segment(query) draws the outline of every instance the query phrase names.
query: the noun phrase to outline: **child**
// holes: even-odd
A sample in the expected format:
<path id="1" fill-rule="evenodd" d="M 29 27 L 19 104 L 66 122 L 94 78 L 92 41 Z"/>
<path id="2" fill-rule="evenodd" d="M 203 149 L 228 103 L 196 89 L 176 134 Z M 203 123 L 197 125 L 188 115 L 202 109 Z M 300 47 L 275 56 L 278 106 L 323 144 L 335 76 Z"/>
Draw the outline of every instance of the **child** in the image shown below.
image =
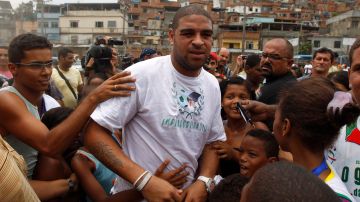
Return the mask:
<path id="1" fill-rule="evenodd" d="M 223 118 L 227 120 L 224 123 L 224 127 L 227 139 L 226 142 L 216 142 L 213 147 L 216 149 L 217 153 L 220 158 L 219 170 L 220 170 L 219 174 L 223 177 L 239 172 L 238 159 L 236 155 L 239 154 L 232 148 L 237 148 L 240 146 L 241 142 L 247 131 L 253 128 L 257 128 L 268 129 L 264 124 L 260 122 L 250 123 L 244 120 L 240 112 L 237 107 L 238 103 L 244 100 L 248 100 L 252 99 L 251 94 L 251 88 L 249 84 L 243 79 L 239 77 L 235 78 L 231 78 L 224 80 L 220 83 L 221 94 L 222 98 L 221 100 L 222 112 Z"/>
<path id="2" fill-rule="evenodd" d="M 249 180 L 249 178 L 242 176 L 238 173 L 229 176 L 220 181 L 220 182 L 214 189 L 210 194 L 209 198 L 208 199 L 209 202 L 223 202 L 225 198 L 227 202 L 239 202 L 241 196 L 241 192 L 243 188 Z"/>
<path id="3" fill-rule="evenodd" d="M 339 202 L 339 200 L 334 192 L 320 180 L 315 176 L 298 166 L 286 161 L 281 161 L 266 165 L 258 170 L 247 185 L 245 185 L 242 191 L 240 202 L 293 202 L 297 201 L 306 202 Z"/>
<path id="4" fill-rule="evenodd" d="M 334 103 L 343 102 L 344 98 L 352 96 L 350 95 L 344 97 L 344 92 L 335 92 L 335 87 L 333 83 L 327 79 L 323 78 L 311 78 L 299 82 L 284 91 L 280 98 L 279 106 L 276 110 L 274 123 L 273 127 L 274 135 L 282 149 L 292 153 L 294 162 L 304 167 L 310 172 L 317 176 L 332 188 L 338 195 L 341 200 L 346 201 L 355 201 L 349 193 L 341 179 L 324 158 L 324 151 L 332 145 L 338 136 L 340 128 L 347 123 L 352 123 L 359 114 L 360 110 L 356 105 L 350 103 L 345 106 L 341 113 L 329 113 L 328 109 L 329 103 Z"/>
<path id="5" fill-rule="evenodd" d="M 255 129 L 248 131 L 246 135 L 243 139 L 240 148 L 235 148 L 239 153 L 240 175 L 251 178 L 255 172 L 260 168 L 269 163 L 278 161 L 279 150 L 279 146 L 274 136 L 269 132 L 264 130 L 258 129 Z"/>

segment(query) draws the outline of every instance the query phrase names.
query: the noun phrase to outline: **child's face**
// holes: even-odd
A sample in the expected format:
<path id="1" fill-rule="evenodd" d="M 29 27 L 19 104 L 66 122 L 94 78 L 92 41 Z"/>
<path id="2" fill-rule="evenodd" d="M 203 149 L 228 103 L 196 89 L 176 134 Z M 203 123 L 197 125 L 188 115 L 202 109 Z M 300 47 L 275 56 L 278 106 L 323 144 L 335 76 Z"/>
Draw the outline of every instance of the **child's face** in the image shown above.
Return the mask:
<path id="1" fill-rule="evenodd" d="M 250 99 L 250 95 L 245 86 L 243 85 L 233 84 L 229 84 L 227 87 L 222 100 L 222 106 L 228 118 L 236 119 L 240 119 L 241 117 L 240 113 L 237 109 L 236 107 L 236 103 L 240 102 L 242 100 L 246 100 Z"/>
<path id="2" fill-rule="evenodd" d="M 262 140 L 246 135 L 243 140 L 239 149 L 238 150 L 240 154 L 239 157 L 240 170 L 240 174 L 247 177 L 251 177 L 257 170 L 269 162 L 269 158 L 266 156 L 266 152 L 264 147 L 264 143 Z"/>

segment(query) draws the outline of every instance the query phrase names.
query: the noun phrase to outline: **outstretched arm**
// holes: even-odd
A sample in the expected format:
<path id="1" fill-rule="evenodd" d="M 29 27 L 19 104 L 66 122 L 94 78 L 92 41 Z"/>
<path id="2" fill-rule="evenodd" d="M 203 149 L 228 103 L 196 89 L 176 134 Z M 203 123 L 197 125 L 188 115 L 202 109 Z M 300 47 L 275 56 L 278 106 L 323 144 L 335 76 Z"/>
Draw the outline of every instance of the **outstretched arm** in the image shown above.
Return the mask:
<path id="1" fill-rule="evenodd" d="M 80 131 L 88 120 L 90 115 L 98 104 L 110 98 L 120 96 L 129 96 L 131 91 L 135 89 L 127 84 L 136 80 L 131 77 L 129 72 L 122 72 L 108 79 L 86 97 L 69 117 L 53 129 L 49 131 L 43 123 L 38 120 L 29 112 L 21 99 L 13 93 L 7 92 L 0 92 L 0 98 L 2 102 L 0 106 L 0 114 L 5 115 L 0 117 L 0 131 L 3 130 L 7 134 L 13 135 L 25 143 L 31 146 L 45 155 L 55 157 L 63 152 L 72 142 L 74 138 Z M 117 89 L 113 88 L 116 84 Z"/>
<path id="2" fill-rule="evenodd" d="M 91 119 L 86 128 L 84 140 L 86 146 L 94 156 L 110 169 L 123 178 L 133 184 L 136 180 L 145 170 L 127 157 L 123 152 L 119 146 L 115 143 L 111 137 L 110 132 L 92 120 Z M 180 191 L 178 190 L 167 182 L 153 175 L 142 191 L 143 197 L 150 201 L 167 201 L 171 200 L 179 201 L 181 200 Z"/>

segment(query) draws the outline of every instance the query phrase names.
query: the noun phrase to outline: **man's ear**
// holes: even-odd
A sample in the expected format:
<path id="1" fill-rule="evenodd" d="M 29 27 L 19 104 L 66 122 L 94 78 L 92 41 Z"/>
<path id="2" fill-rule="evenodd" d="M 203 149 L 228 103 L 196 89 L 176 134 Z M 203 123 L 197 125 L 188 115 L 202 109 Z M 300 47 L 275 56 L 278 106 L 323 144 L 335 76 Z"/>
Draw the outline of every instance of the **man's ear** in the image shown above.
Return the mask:
<path id="1" fill-rule="evenodd" d="M 170 28 L 168 32 L 169 40 L 171 45 L 173 45 L 174 41 L 175 30 L 172 28 Z"/>
<path id="2" fill-rule="evenodd" d="M 17 65 L 16 65 L 12 63 L 8 63 L 8 68 L 9 70 L 12 74 L 14 77 L 17 73 Z"/>
<path id="3" fill-rule="evenodd" d="M 289 69 L 291 68 L 294 63 L 294 60 L 292 59 L 288 59 L 287 62 Z"/>

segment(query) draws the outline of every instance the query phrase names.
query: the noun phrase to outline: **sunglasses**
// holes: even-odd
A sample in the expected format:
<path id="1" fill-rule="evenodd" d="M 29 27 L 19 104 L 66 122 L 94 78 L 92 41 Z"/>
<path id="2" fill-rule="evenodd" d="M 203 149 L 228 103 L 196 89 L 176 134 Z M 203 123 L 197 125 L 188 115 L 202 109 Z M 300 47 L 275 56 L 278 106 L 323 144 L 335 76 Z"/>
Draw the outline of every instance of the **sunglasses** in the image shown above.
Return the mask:
<path id="1" fill-rule="evenodd" d="M 276 60 L 291 59 L 289 58 L 285 57 L 281 57 L 281 56 L 276 54 L 264 53 L 264 51 L 261 55 L 261 57 L 265 59 L 266 58 L 268 58 L 272 60 Z"/>
<path id="2" fill-rule="evenodd" d="M 37 69 L 48 68 L 52 68 L 53 63 L 52 59 L 51 61 L 42 62 L 38 62 L 24 63 L 15 63 L 15 65 L 27 67 Z"/>

